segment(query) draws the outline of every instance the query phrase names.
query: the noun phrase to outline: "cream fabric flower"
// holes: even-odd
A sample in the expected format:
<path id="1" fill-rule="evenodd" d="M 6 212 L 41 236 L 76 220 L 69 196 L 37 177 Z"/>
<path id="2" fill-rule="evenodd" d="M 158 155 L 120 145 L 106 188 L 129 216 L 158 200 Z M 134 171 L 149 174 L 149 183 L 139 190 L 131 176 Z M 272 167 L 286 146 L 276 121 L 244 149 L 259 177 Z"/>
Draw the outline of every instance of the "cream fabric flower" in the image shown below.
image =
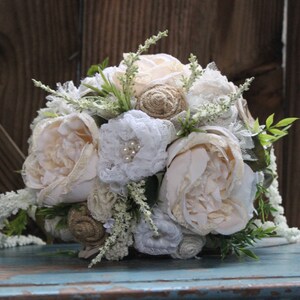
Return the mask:
<path id="1" fill-rule="evenodd" d="M 206 239 L 202 236 L 190 234 L 185 234 L 181 242 L 177 248 L 176 252 L 171 255 L 174 258 L 183 259 L 187 259 L 195 257 L 198 253 L 200 253 L 205 244 Z"/>
<path id="2" fill-rule="evenodd" d="M 170 217 L 184 227 L 199 235 L 205 235 L 211 232 L 229 235 L 243 229 L 251 217 L 254 209 L 253 202 L 255 194 L 256 176 L 248 166 L 244 163 L 237 139 L 227 130 L 220 127 L 207 126 L 200 128 L 207 132 L 192 133 L 187 137 L 176 141 L 168 148 L 168 167 L 163 182 L 160 198 L 163 202 L 162 206 L 168 213 Z"/>
<path id="3" fill-rule="evenodd" d="M 136 63 L 139 71 L 135 79 L 135 83 L 134 88 L 135 92 L 135 96 L 141 95 L 141 92 L 150 86 L 158 84 L 167 84 L 178 88 L 182 88 L 182 84 L 181 80 L 182 76 L 189 76 L 190 72 L 188 66 L 189 65 L 183 65 L 179 60 L 172 56 L 167 54 L 156 54 L 152 55 L 141 55 L 139 60 Z M 121 63 L 118 68 L 118 69 L 112 77 L 112 82 L 121 88 L 118 78 L 125 73 L 126 69 L 125 65 Z"/>
<path id="4" fill-rule="evenodd" d="M 150 117 L 142 111 L 135 110 L 131 110 L 114 119 L 109 120 L 108 124 L 103 124 L 100 129 L 100 134 L 101 146 L 99 152 L 99 177 L 101 181 L 110 184 L 111 189 L 115 192 L 122 192 L 125 185 L 130 181 L 137 181 L 161 171 L 166 165 L 167 154 L 166 149 L 173 139 L 175 135 L 175 130 L 173 125 L 170 121 L 155 119 Z"/>
<path id="5" fill-rule="evenodd" d="M 99 180 L 95 181 L 95 185 L 93 190 L 90 194 L 87 199 L 87 206 L 93 218 L 104 223 L 105 223 L 111 218 L 112 214 L 112 208 L 114 204 L 117 199 L 117 194 L 114 193 L 110 191 L 109 185 L 104 183 Z"/>
<path id="6" fill-rule="evenodd" d="M 183 111 L 187 110 L 188 106 L 183 93 L 178 89 L 172 86 L 164 84 L 165 85 L 159 84 L 152 86 L 144 91 L 138 98 L 136 108 L 142 110 L 150 116 L 155 118 L 166 119 L 170 120 Z"/>
<path id="7" fill-rule="evenodd" d="M 137 225 L 134 234 L 134 238 L 135 242 L 134 246 L 139 252 L 148 254 L 153 255 L 161 255 L 170 254 L 175 252 L 182 238 L 181 228 L 171 220 L 168 215 L 163 213 L 160 209 L 156 208 L 153 212 L 152 217 L 153 221 L 157 227 L 160 235 L 161 236 L 157 237 L 153 236 L 153 231 L 145 221 L 141 220 Z"/>
<path id="8" fill-rule="evenodd" d="M 96 169 L 98 158 L 98 129 L 93 119 L 88 115 L 84 113 L 74 113 L 69 115 L 61 117 L 46 119 L 37 124 L 33 131 L 31 148 L 29 150 L 29 155 L 25 161 L 23 168 L 23 176 L 26 186 L 38 191 L 38 203 L 44 205 L 55 205 L 62 202 L 76 202 L 85 201 L 93 186 L 97 174 Z"/>

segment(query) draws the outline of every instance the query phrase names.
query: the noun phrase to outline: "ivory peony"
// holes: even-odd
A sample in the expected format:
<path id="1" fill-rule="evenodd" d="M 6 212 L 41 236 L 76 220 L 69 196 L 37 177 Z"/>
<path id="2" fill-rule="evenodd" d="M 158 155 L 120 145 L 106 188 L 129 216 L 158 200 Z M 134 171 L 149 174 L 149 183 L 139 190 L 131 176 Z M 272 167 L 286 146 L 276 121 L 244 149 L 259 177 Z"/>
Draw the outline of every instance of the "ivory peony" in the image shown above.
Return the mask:
<path id="1" fill-rule="evenodd" d="M 38 123 L 33 130 L 32 143 L 29 151 L 29 155 L 25 161 L 23 168 L 23 176 L 26 186 L 38 191 L 38 200 L 39 204 L 52 206 L 60 203 L 85 201 L 93 187 L 94 181 L 97 175 L 98 147 L 98 129 L 93 119 L 88 115 L 84 113 L 73 113 L 67 116 L 45 119 Z"/>
<path id="2" fill-rule="evenodd" d="M 253 202 L 255 194 L 256 176 L 252 171 L 243 161 L 241 151 L 237 139 L 226 129 L 214 126 L 207 126 L 202 128 L 205 132 L 191 133 L 188 137 L 177 140 L 168 149 L 168 165 L 160 195 L 160 198 L 163 202 L 162 206 L 168 213 L 170 217 L 184 227 L 199 235 L 205 235 L 211 232 L 227 235 L 237 232 L 243 229 L 252 216 L 253 210 Z"/>

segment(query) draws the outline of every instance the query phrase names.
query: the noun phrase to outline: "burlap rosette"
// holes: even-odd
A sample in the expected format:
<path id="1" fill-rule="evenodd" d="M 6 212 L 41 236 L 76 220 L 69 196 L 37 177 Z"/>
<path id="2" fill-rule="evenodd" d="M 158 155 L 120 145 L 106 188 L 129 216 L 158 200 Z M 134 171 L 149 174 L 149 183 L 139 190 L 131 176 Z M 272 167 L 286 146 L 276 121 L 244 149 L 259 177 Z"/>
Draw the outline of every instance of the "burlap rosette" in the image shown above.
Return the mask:
<path id="1" fill-rule="evenodd" d="M 79 253 L 79 257 L 84 258 L 88 258 L 98 252 L 99 248 L 104 244 L 106 236 L 105 228 L 104 228 L 102 223 L 92 218 L 90 214 L 86 204 L 80 204 L 82 205 L 70 209 L 68 216 L 68 225 L 69 229 L 75 240 L 82 244 L 83 248 Z"/>
<path id="2" fill-rule="evenodd" d="M 158 84 L 150 87 L 140 94 L 137 100 L 136 108 L 146 113 L 150 116 L 156 118 L 169 120 L 175 116 L 179 113 L 187 109 L 188 106 L 185 98 L 183 94 L 180 90 L 175 87 L 168 85 Z"/>

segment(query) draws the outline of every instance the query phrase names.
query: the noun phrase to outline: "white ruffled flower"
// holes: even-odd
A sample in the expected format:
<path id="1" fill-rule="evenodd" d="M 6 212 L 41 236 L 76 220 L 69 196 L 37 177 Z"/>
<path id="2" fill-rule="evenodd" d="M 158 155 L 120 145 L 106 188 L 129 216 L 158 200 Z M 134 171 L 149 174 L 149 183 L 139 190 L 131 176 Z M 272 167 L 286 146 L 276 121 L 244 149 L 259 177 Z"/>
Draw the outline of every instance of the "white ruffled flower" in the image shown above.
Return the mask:
<path id="1" fill-rule="evenodd" d="M 187 101 L 192 113 L 203 110 L 207 104 L 216 104 L 225 99 L 229 99 L 229 95 L 236 92 L 237 90 L 236 86 L 231 82 L 228 81 L 227 77 L 222 75 L 217 69 L 214 63 L 210 63 L 206 68 L 202 76 L 199 77 L 194 83 L 192 87 L 187 95 Z M 238 115 L 238 110 L 236 106 L 232 105 L 229 110 L 225 112 L 217 119 L 213 121 L 213 125 L 220 126 L 227 128 L 231 124 L 236 122 Z"/>
<path id="2" fill-rule="evenodd" d="M 187 100 L 190 106 L 191 112 L 196 111 L 200 107 L 208 103 L 215 103 L 232 93 L 234 93 L 237 91 L 236 87 L 233 83 L 228 81 L 227 77 L 222 75 L 216 68 L 215 64 L 211 62 L 206 68 L 202 76 L 199 77 L 194 83 L 187 96 Z"/>
<path id="3" fill-rule="evenodd" d="M 56 217 L 52 219 L 46 219 L 45 222 L 44 227 L 47 232 L 51 234 L 51 236 L 55 237 L 67 242 L 74 241 L 75 241 L 71 233 L 67 227 L 58 229 L 57 226 L 60 221 L 61 221 L 61 217 Z"/>
<path id="4" fill-rule="evenodd" d="M 173 138 L 175 134 L 175 130 L 173 125 L 170 121 L 155 119 L 150 117 L 142 111 L 135 110 L 131 110 L 114 119 L 109 120 L 108 124 L 103 124 L 100 129 L 100 137 L 101 143 L 99 153 L 100 158 L 99 163 L 99 176 L 101 181 L 110 184 L 112 190 L 116 192 L 125 192 L 121 189 L 130 181 L 137 181 L 154 174 L 161 170 L 165 167 L 167 156 L 166 148 Z"/>
<path id="5" fill-rule="evenodd" d="M 191 234 L 188 234 L 184 235 L 182 240 L 177 249 L 176 252 L 171 255 L 173 258 L 186 259 L 192 258 L 196 256 L 202 249 L 205 244 L 206 240 L 204 236 L 195 235 Z"/>
<path id="6" fill-rule="evenodd" d="M 157 227 L 159 233 L 159 237 L 154 236 L 153 232 L 147 223 L 143 219 L 137 224 L 134 235 L 135 242 L 134 246 L 138 251 L 142 253 L 146 253 L 152 255 L 162 255 L 174 253 L 176 251 L 177 247 L 182 239 L 182 235 L 180 227 L 173 222 L 169 217 L 160 210 L 156 208 L 153 212 L 152 217 L 153 221 Z"/>
<path id="7" fill-rule="evenodd" d="M 108 219 L 112 216 L 112 208 L 114 204 L 117 199 L 117 195 L 114 193 L 110 191 L 109 185 L 97 180 L 95 184 L 94 189 L 90 194 L 87 199 L 87 205 L 90 212 L 93 218 L 103 223 L 106 223 Z"/>
<path id="8" fill-rule="evenodd" d="M 192 133 L 187 137 L 175 141 L 169 148 L 168 167 L 161 187 L 160 199 L 163 201 L 161 205 L 173 220 L 193 232 L 203 236 L 211 232 L 229 235 L 242 230 L 253 215 L 253 202 L 256 190 L 257 176 L 243 161 L 238 141 L 229 131 L 220 127 L 206 126 L 201 129 L 207 132 Z"/>

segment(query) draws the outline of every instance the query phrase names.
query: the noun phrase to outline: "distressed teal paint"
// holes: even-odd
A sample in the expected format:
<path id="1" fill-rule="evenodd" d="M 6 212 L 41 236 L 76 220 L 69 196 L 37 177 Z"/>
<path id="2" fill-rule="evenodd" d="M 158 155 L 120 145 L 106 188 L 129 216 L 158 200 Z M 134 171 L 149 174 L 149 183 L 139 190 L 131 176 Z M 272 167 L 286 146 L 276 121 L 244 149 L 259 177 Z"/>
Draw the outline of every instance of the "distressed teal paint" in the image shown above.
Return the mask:
<path id="1" fill-rule="evenodd" d="M 105 261 L 91 269 L 87 268 L 87 261 L 61 255 L 54 255 L 57 250 L 78 249 L 78 245 L 29 246 L 17 248 L 0 250 L 0 299 L 11 297 L 24 299 L 75 299 L 198 299 L 201 295 L 208 299 L 223 298 L 263 299 L 273 297 L 283 299 L 300 299 L 300 244 L 294 244 L 256 249 L 256 253 L 260 256 L 260 261 L 255 261 L 247 259 L 240 261 L 234 257 L 221 261 L 218 257 L 208 256 L 199 260 L 181 260 L 148 258 L 138 259 L 131 259 L 119 262 L 111 262 Z"/>

